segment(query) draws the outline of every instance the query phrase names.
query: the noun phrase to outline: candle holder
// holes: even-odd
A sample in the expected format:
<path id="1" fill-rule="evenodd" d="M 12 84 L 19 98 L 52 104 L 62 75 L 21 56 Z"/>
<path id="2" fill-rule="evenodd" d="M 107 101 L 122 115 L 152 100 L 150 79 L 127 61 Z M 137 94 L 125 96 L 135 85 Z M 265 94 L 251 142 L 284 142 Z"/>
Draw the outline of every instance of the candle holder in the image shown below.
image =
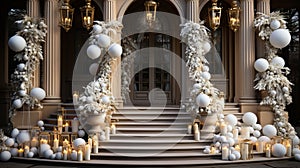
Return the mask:
<path id="1" fill-rule="evenodd" d="M 230 144 L 227 142 L 222 142 L 221 147 L 222 156 L 222 160 L 228 160 L 229 158 L 229 156 L 230 152 L 229 154 Z"/>
<path id="2" fill-rule="evenodd" d="M 281 136 L 275 136 L 273 137 L 272 138 L 272 144 L 274 144 L 278 143 L 282 144 L 283 140 L 283 137 Z"/>
<path id="3" fill-rule="evenodd" d="M 251 140 L 245 139 L 247 140 L 243 140 L 240 145 L 241 157 L 242 160 L 249 160 L 253 158 L 253 145 Z"/>
<path id="4" fill-rule="evenodd" d="M 37 147 L 39 143 L 38 144 L 39 139 L 39 135 L 41 130 L 40 129 L 39 127 L 33 127 L 32 129 L 31 127 L 30 134 L 31 139 L 30 144 L 30 146 L 33 147 Z"/>
<path id="5" fill-rule="evenodd" d="M 54 127 L 52 133 L 51 131 L 51 135 L 53 140 L 56 139 L 60 139 L 60 136 L 59 132 L 56 127 Z"/>
<path id="6" fill-rule="evenodd" d="M 285 137 L 282 142 L 282 143 L 285 147 L 287 152 L 286 151 L 286 156 L 289 157 L 291 157 L 292 153 L 292 149 L 293 143 L 291 138 L 287 137 Z"/>
<path id="7" fill-rule="evenodd" d="M 43 133 L 42 131 L 39 135 L 39 142 L 42 143 L 49 143 L 49 145 L 51 141 L 50 137 L 50 133 L 48 132 L 43 131 Z"/>
<path id="8" fill-rule="evenodd" d="M 265 149 L 266 157 L 269 158 L 271 157 L 271 151 L 272 143 L 270 142 L 266 142 L 265 145 Z"/>
<path id="9" fill-rule="evenodd" d="M 65 133 L 63 132 L 60 137 L 60 145 L 63 145 L 63 141 L 68 140 L 66 141 L 70 142 L 70 138 L 69 133 Z"/>

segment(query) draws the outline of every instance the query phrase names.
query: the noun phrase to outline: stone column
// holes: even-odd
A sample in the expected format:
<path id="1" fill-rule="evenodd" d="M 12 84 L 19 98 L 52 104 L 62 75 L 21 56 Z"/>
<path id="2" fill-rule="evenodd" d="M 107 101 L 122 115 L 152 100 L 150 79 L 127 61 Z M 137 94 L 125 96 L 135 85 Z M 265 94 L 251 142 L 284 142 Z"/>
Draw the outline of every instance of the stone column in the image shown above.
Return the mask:
<path id="1" fill-rule="evenodd" d="M 257 0 L 257 6 L 256 4 L 257 12 L 263 13 L 269 15 L 270 13 L 270 0 Z M 263 41 L 258 37 L 256 35 L 256 57 L 259 58 L 267 56 L 265 55 L 266 53 L 265 49 L 265 45 L 264 41 Z"/>
<path id="2" fill-rule="evenodd" d="M 45 14 L 46 24 L 48 25 L 48 29 L 45 48 L 44 68 L 43 81 L 43 87 L 46 92 L 46 97 L 44 100 L 44 113 L 47 112 L 46 117 L 51 112 L 57 111 L 57 105 L 61 102 L 60 91 L 61 82 L 60 81 L 61 72 L 60 43 L 60 33 L 61 29 L 59 25 L 59 6 L 58 4 L 59 0 L 45 0 Z"/>
<path id="3" fill-rule="evenodd" d="M 111 90 L 114 96 L 118 107 L 123 107 L 123 101 L 121 95 L 121 71 L 122 73 L 121 66 L 121 58 L 117 58 L 113 63 L 112 66 L 111 85 Z M 104 3 L 104 20 L 107 22 L 114 20 L 116 20 L 117 13 L 116 8 L 116 0 L 105 0 Z M 114 42 L 119 43 L 121 43 L 121 32 L 119 32 L 115 35 L 111 34 L 111 36 Z"/>
<path id="4" fill-rule="evenodd" d="M 239 36 L 238 41 L 239 45 L 238 52 L 237 56 L 239 57 L 236 63 L 236 71 L 238 72 L 236 78 L 236 95 L 240 103 L 242 112 L 249 111 L 256 112 L 257 103 L 256 102 L 254 88 L 253 89 L 254 84 L 253 79 L 254 81 L 255 71 L 253 67 L 253 63 L 255 62 L 255 30 L 253 29 L 254 11 L 254 0 L 241 0 L 241 25 L 238 34 Z"/>
<path id="5" fill-rule="evenodd" d="M 190 20 L 194 22 L 199 22 L 199 0 L 186 0 L 187 2 L 187 15 L 186 15 L 188 20 Z"/>

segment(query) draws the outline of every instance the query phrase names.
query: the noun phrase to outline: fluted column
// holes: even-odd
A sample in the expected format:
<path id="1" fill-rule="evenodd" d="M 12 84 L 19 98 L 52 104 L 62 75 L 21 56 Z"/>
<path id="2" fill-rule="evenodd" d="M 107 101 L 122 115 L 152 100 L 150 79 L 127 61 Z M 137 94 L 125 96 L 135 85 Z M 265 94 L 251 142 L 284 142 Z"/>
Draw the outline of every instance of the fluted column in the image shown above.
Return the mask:
<path id="1" fill-rule="evenodd" d="M 254 76 L 255 72 L 254 71 L 253 64 L 255 60 L 255 32 L 253 28 L 254 12 L 254 0 L 241 0 L 241 26 L 239 30 L 239 46 L 238 50 L 239 50 L 238 58 L 236 63 L 237 67 L 236 71 L 238 72 L 236 79 L 236 95 L 242 107 L 244 102 L 245 107 L 249 105 L 247 103 L 256 103 L 254 89 L 253 87 L 254 85 L 253 79 L 254 81 Z"/>
<path id="2" fill-rule="evenodd" d="M 46 22 L 48 26 L 48 30 L 47 34 L 45 50 L 44 69 L 44 77 L 43 86 L 46 92 L 46 97 L 44 101 L 45 102 L 51 103 L 55 103 L 60 102 L 61 99 L 60 94 L 60 89 L 61 81 L 60 83 L 61 70 L 60 47 L 60 36 L 59 17 L 58 0 L 46 0 L 45 3 L 45 14 Z"/>
<path id="3" fill-rule="evenodd" d="M 39 18 L 40 16 L 40 1 L 38 0 L 27 0 L 27 7 L 28 15 L 33 18 Z M 36 65 L 35 70 L 33 76 L 33 82 L 32 80 L 33 87 L 39 87 L 40 85 L 40 65 Z"/>
<path id="4" fill-rule="evenodd" d="M 187 2 L 187 19 L 192 21 L 195 22 L 199 22 L 199 0 L 186 0 Z"/>
<path id="5" fill-rule="evenodd" d="M 257 12 L 260 12 L 268 15 L 269 13 L 270 15 L 270 0 L 257 0 L 257 6 L 256 4 Z M 259 38 L 257 36 L 256 41 L 256 57 L 258 58 L 265 57 L 266 52 L 265 49 L 265 45 L 264 41 L 263 41 Z"/>
<path id="6" fill-rule="evenodd" d="M 113 63 L 112 66 L 111 85 L 111 89 L 117 103 L 118 107 L 122 107 L 123 105 L 123 103 L 121 95 L 121 58 L 117 58 Z M 105 0 L 104 3 L 104 20 L 107 22 L 114 20 L 116 20 L 117 13 L 116 8 L 116 0 Z M 121 43 L 121 32 L 119 32 L 115 35 L 111 34 L 113 41 L 117 43 Z"/>

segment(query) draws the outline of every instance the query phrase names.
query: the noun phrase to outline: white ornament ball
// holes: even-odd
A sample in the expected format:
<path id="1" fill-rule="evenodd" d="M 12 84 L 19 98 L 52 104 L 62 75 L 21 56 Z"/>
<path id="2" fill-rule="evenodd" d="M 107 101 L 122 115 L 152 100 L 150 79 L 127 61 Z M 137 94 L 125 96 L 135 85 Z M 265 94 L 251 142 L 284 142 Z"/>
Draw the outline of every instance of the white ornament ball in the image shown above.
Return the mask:
<path id="1" fill-rule="evenodd" d="M 51 155 L 50 154 L 50 159 L 53 160 L 56 158 L 56 154 L 55 153 Z"/>
<path id="2" fill-rule="evenodd" d="M 22 99 L 16 99 L 14 100 L 12 106 L 13 104 L 13 107 L 17 109 L 22 107 L 23 105 L 22 101 L 20 100 Z"/>
<path id="3" fill-rule="evenodd" d="M 298 148 L 293 148 L 293 152 L 292 150 L 293 155 L 300 154 L 300 149 Z"/>
<path id="4" fill-rule="evenodd" d="M 227 141 L 227 140 L 226 136 L 222 136 L 221 135 L 220 140 L 222 143 Z"/>
<path id="5" fill-rule="evenodd" d="M 23 63 L 21 63 L 17 65 L 17 68 L 19 71 L 23 71 L 25 67 L 25 64 Z"/>
<path id="6" fill-rule="evenodd" d="M 259 72 L 263 72 L 267 70 L 269 67 L 269 63 L 266 59 L 262 58 L 260 58 L 256 60 L 254 64 L 254 68 Z"/>
<path id="7" fill-rule="evenodd" d="M 240 159 L 241 155 L 239 151 L 233 151 L 232 154 L 234 154 L 236 156 L 236 160 Z"/>
<path id="8" fill-rule="evenodd" d="M 108 49 L 108 54 L 113 58 L 115 58 L 120 57 L 123 51 L 122 47 L 120 47 L 122 46 L 116 43 L 113 43 Z"/>
<path id="9" fill-rule="evenodd" d="M 288 30 L 286 29 L 278 29 L 274 31 L 270 34 L 270 39 L 269 39 L 272 46 L 276 48 L 280 48 L 280 49 L 285 47 L 289 44 L 291 40 L 291 36 Z"/>
<path id="10" fill-rule="evenodd" d="M 260 137 L 261 134 L 260 131 L 256 130 L 253 132 L 253 136 L 257 138 Z"/>
<path id="11" fill-rule="evenodd" d="M 26 90 L 20 90 L 18 92 L 20 97 L 21 96 L 26 96 L 27 92 L 26 94 Z"/>
<path id="12" fill-rule="evenodd" d="M 288 87 L 284 87 L 283 86 L 282 91 L 285 93 L 289 92 L 289 88 Z"/>
<path id="13" fill-rule="evenodd" d="M 97 41 L 99 46 L 105 48 L 109 46 L 111 42 L 111 41 L 110 37 L 104 34 L 100 34 L 98 37 Z"/>
<path id="14" fill-rule="evenodd" d="M 79 146 L 84 146 L 86 144 L 85 140 L 81 138 L 78 138 L 73 141 L 75 151 Z"/>
<path id="15" fill-rule="evenodd" d="M 23 143 L 31 141 L 30 140 L 30 136 L 28 131 L 24 130 L 23 130 L 18 134 L 17 138 L 17 142 L 20 144 L 24 144 Z"/>
<path id="16" fill-rule="evenodd" d="M 228 136 L 226 137 L 233 138 L 233 133 L 229 132 L 225 135 Z"/>
<path id="17" fill-rule="evenodd" d="M 8 147 L 10 147 L 14 145 L 15 141 L 13 138 L 9 138 L 5 141 L 5 145 Z"/>
<path id="18" fill-rule="evenodd" d="M 252 136 L 249 138 L 253 143 L 256 143 L 258 139 L 256 137 Z"/>
<path id="19" fill-rule="evenodd" d="M 99 65 L 98 63 L 94 63 L 90 65 L 89 68 L 89 72 L 91 75 L 96 76 L 97 74 L 97 72 Z"/>
<path id="20" fill-rule="evenodd" d="M 208 154 L 210 153 L 210 149 L 206 148 L 203 150 L 203 153 Z"/>
<path id="21" fill-rule="evenodd" d="M 264 135 L 270 138 L 271 138 L 277 135 L 277 128 L 276 130 L 275 126 L 269 124 L 267 125 L 266 125 L 263 127 L 263 131 L 262 131 Z"/>
<path id="22" fill-rule="evenodd" d="M 285 60 L 281 57 L 277 56 L 275 57 L 271 60 L 270 64 L 276 67 L 283 68 L 285 65 Z"/>
<path id="23" fill-rule="evenodd" d="M 255 124 L 256 124 L 257 120 L 257 116 L 252 112 L 247 112 L 243 115 L 242 119 L 245 124 L 251 126 Z"/>
<path id="24" fill-rule="evenodd" d="M 293 144 L 294 146 L 299 144 L 300 142 L 299 138 L 300 137 L 296 136 L 291 140 L 293 140 Z"/>
<path id="25" fill-rule="evenodd" d="M 234 126 L 236 125 L 238 121 L 237 122 L 237 117 L 236 116 L 232 114 L 227 114 L 229 115 L 226 115 L 224 119 L 226 123 L 227 122 L 229 125 Z"/>
<path id="26" fill-rule="evenodd" d="M 259 130 L 259 132 L 262 128 L 263 127 L 259 124 L 254 124 L 253 127 L 255 130 Z"/>
<path id="27" fill-rule="evenodd" d="M 251 135 L 252 133 L 253 135 L 254 129 L 253 127 L 249 127 L 249 131 Z"/>
<path id="28" fill-rule="evenodd" d="M 34 157 L 34 153 L 30 151 L 30 152 L 27 153 L 27 157 L 29 158 L 33 158 Z"/>
<path id="29" fill-rule="evenodd" d="M 11 153 L 8 151 L 2 151 L 0 155 L 0 160 L 3 161 L 8 161 L 11 157 Z"/>
<path id="30" fill-rule="evenodd" d="M 258 141 L 263 142 L 270 142 L 272 140 L 268 137 L 266 136 L 262 136 L 258 138 Z"/>
<path id="31" fill-rule="evenodd" d="M 235 144 L 235 140 L 232 138 L 228 138 L 227 140 L 230 146 L 233 146 Z"/>
<path id="32" fill-rule="evenodd" d="M 83 130 L 79 130 L 78 133 L 79 138 L 80 137 L 84 137 L 85 135 L 85 131 Z"/>
<path id="33" fill-rule="evenodd" d="M 298 161 L 300 161 L 300 154 L 296 154 L 295 156 L 295 160 Z"/>
<path id="34" fill-rule="evenodd" d="M 86 103 L 88 103 L 88 104 L 93 102 L 94 100 L 92 96 L 90 96 L 86 98 Z"/>
<path id="35" fill-rule="evenodd" d="M 236 160 L 236 155 L 234 154 L 230 154 L 229 156 L 229 160 L 233 161 Z"/>
<path id="36" fill-rule="evenodd" d="M 213 145 L 218 148 L 219 147 L 221 146 L 221 143 L 219 142 L 217 142 Z"/>
<path id="37" fill-rule="evenodd" d="M 34 155 L 37 155 L 38 154 L 38 150 L 37 147 L 31 147 L 30 151 L 34 153 Z"/>
<path id="38" fill-rule="evenodd" d="M 33 88 L 30 92 L 30 96 L 31 96 L 39 100 L 43 100 L 46 96 L 46 92 L 41 88 Z"/>
<path id="39" fill-rule="evenodd" d="M 93 31 L 97 34 L 101 33 L 103 29 L 102 28 L 100 25 L 93 25 Z"/>
<path id="40" fill-rule="evenodd" d="M 10 151 L 12 157 L 17 157 L 18 155 L 18 148 L 11 148 Z"/>
<path id="41" fill-rule="evenodd" d="M 200 83 L 196 83 L 193 85 L 193 89 L 198 89 L 196 90 L 201 89 L 202 85 Z"/>
<path id="42" fill-rule="evenodd" d="M 57 148 L 57 152 L 62 152 L 62 146 L 60 146 Z"/>
<path id="43" fill-rule="evenodd" d="M 233 128 L 231 125 L 227 125 L 227 130 L 228 132 L 232 132 Z"/>
<path id="44" fill-rule="evenodd" d="M 281 25 L 279 21 L 277 20 L 272 20 L 270 24 L 270 28 L 274 30 L 278 29 Z"/>
<path id="45" fill-rule="evenodd" d="M 20 51 L 24 50 L 24 49 L 26 46 L 27 45 L 25 39 L 22 37 L 18 35 L 15 35 L 11 37 L 8 42 L 8 45 L 10 49 L 16 52 L 20 52 Z"/>
<path id="46" fill-rule="evenodd" d="M 210 51 L 211 47 L 210 43 L 206 41 L 203 43 L 203 46 L 204 54 L 208 53 Z"/>
<path id="47" fill-rule="evenodd" d="M 110 102 L 110 96 L 105 96 L 107 95 L 103 96 L 102 97 L 101 99 L 102 103 L 107 104 L 111 103 Z"/>
<path id="48" fill-rule="evenodd" d="M 17 143 L 16 143 L 12 146 L 15 148 L 16 148 L 20 145 Z"/>
<path id="49" fill-rule="evenodd" d="M 56 155 L 55 159 L 56 158 L 58 160 L 59 160 L 63 159 L 63 155 L 62 152 L 57 152 Z"/>
<path id="50" fill-rule="evenodd" d="M 210 97 L 205 94 L 201 93 L 197 96 L 196 101 L 197 105 L 201 107 L 207 107 L 210 103 L 211 99 L 210 101 Z"/>
<path id="51" fill-rule="evenodd" d="M 277 143 L 276 145 L 275 143 L 272 147 L 272 155 L 276 157 L 284 157 L 286 153 L 286 147 L 285 149 L 284 145 Z"/>
<path id="52" fill-rule="evenodd" d="M 42 155 L 44 154 L 44 152 L 52 148 L 50 146 L 49 144 L 41 144 L 39 150 L 39 154 Z"/>
<path id="53" fill-rule="evenodd" d="M 211 78 L 211 74 L 208 72 L 202 72 L 201 75 L 202 78 L 206 80 L 210 80 Z"/>
<path id="54" fill-rule="evenodd" d="M 90 45 L 87 49 L 87 56 L 93 60 L 99 58 L 101 54 L 101 49 L 96 45 Z"/>
<path id="55" fill-rule="evenodd" d="M 41 120 L 40 119 L 37 123 L 37 124 L 39 127 L 43 127 L 44 126 L 44 122 Z"/>
<path id="56" fill-rule="evenodd" d="M 205 65 L 202 67 L 202 71 L 205 72 L 209 72 L 209 67 Z"/>

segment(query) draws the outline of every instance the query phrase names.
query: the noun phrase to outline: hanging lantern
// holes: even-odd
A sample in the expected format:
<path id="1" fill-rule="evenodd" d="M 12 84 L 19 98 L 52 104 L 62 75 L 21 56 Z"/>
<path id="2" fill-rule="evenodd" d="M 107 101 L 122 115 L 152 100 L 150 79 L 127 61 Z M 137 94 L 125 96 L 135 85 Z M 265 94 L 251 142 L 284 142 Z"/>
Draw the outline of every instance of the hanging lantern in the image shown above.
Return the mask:
<path id="1" fill-rule="evenodd" d="M 67 33 L 68 31 L 72 26 L 73 16 L 74 12 L 74 8 L 69 4 L 70 0 L 64 0 L 63 4 L 62 5 L 59 10 L 60 10 L 60 26 L 62 26 L 66 31 Z"/>
<path id="2" fill-rule="evenodd" d="M 155 21 L 156 17 L 156 12 L 158 4 L 158 3 L 152 0 L 148 0 L 150 1 L 147 1 L 144 3 L 145 9 L 146 20 L 149 25 L 151 26 L 154 21 Z"/>
<path id="3" fill-rule="evenodd" d="M 239 6 L 238 5 L 236 0 L 233 0 L 232 4 L 232 8 L 229 8 L 228 12 L 229 20 L 229 27 L 235 32 L 236 32 L 240 25 L 240 11 L 241 11 Z"/>
<path id="4" fill-rule="evenodd" d="M 82 22 L 83 27 L 85 27 L 88 31 L 92 26 L 93 28 L 94 15 L 94 11 L 95 11 L 94 7 L 91 6 L 91 0 L 86 0 L 86 5 L 80 8 L 81 12 Z"/>
<path id="5" fill-rule="evenodd" d="M 221 18 L 221 12 L 222 8 L 217 6 L 217 0 L 212 0 L 212 7 L 208 9 L 209 22 L 210 26 L 213 30 L 215 30 L 219 27 Z"/>

